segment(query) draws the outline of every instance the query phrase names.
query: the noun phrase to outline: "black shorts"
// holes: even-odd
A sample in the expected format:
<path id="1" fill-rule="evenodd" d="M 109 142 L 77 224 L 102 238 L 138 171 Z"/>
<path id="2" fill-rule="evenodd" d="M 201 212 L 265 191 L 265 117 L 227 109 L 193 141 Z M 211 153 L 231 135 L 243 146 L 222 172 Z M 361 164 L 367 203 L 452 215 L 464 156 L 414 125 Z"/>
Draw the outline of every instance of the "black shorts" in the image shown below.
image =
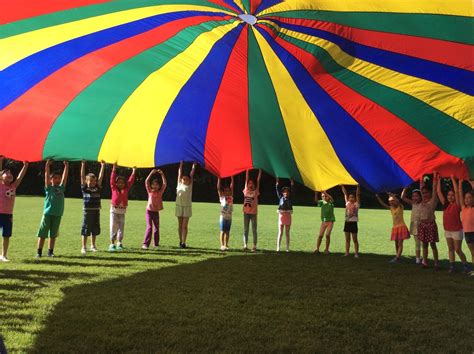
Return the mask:
<path id="1" fill-rule="evenodd" d="M 464 233 L 465 239 L 467 244 L 473 244 L 474 242 L 474 232 L 466 232 Z"/>
<path id="2" fill-rule="evenodd" d="M 0 229 L 2 229 L 2 236 L 6 238 L 12 236 L 13 222 L 13 215 L 9 214 L 0 214 Z"/>
<path id="3" fill-rule="evenodd" d="M 84 211 L 83 222 L 81 232 L 82 237 L 83 236 L 96 236 L 100 234 L 101 233 L 100 222 L 100 210 L 86 210 Z"/>
<path id="4" fill-rule="evenodd" d="M 344 225 L 344 229 L 343 231 L 345 232 L 357 234 L 358 232 L 358 223 L 356 222 L 348 222 L 346 221 Z"/>

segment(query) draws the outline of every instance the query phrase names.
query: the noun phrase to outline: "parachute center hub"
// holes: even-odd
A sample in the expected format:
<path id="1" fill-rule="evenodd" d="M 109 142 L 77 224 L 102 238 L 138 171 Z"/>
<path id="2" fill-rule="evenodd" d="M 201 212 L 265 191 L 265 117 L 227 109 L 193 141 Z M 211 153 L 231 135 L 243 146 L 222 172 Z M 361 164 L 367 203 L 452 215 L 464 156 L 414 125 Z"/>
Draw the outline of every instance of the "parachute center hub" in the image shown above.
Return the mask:
<path id="1" fill-rule="evenodd" d="M 257 17 L 254 16 L 249 14 L 241 14 L 237 16 L 245 22 L 253 26 L 254 25 L 256 24 L 258 20 Z"/>

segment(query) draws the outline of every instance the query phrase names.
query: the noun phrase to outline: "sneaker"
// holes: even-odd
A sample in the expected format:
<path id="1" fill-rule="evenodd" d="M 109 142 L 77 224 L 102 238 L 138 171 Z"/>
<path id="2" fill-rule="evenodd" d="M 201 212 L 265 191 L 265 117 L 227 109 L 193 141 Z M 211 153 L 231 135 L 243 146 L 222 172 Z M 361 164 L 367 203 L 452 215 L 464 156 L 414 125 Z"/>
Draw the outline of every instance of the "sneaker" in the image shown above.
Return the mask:
<path id="1" fill-rule="evenodd" d="M 359 258 L 359 254 L 357 252 L 354 256 L 354 258 Z"/>
<path id="2" fill-rule="evenodd" d="M 94 246 L 93 245 L 90 249 L 91 252 L 97 252 L 97 248 Z"/>
<path id="3" fill-rule="evenodd" d="M 277 247 L 276 252 L 280 252 L 280 247 Z"/>
<path id="4" fill-rule="evenodd" d="M 291 251 L 288 249 L 286 249 L 286 252 L 289 253 Z"/>
<path id="5" fill-rule="evenodd" d="M 463 271 L 465 274 L 469 274 L 471 273 L 471 269 L 466 265 L 463 266 Z"/>
<path id="6" fill-rule="evenodd" d="M 313 253 L 315 254 L 319 254 L 320 253 L 319 249 L 315 249 Z"/>
<path id="7" fill-rule="evenodd" d="M 329 250 L 325 250 L 324 253 L 325 254 L 327 255 L 331 253 L 330 252 Z"/>
<path id="8" fill-rule="evenodd" d="M 37 253 L 35 257 L 37 259 L 41 258 L 43 256 L 39 253 Z"/>
<path id="9" fill-rule="evenodd" d="M 10 261 L 7 257 L 3 256 L 0 256 L 0 262 L 9 262 Z"/>
<path id="10" fill-rule="evenodd" d="M 455 273 L 456 271 L 454 267 L 450 267 L 448 271 L 448 273 Z"/>
<path id="11" fill-rule="evenodd" d="M 122 251 L 124 249 L 122 244 L 120 242 L 118 245 L 117 243 L 116 250 L 118 251 Z"/>
<path id="12" fill-rule="evenodd" d="M 418 265 L 422 263 L 420 262 L 422 262 L 420 258 L 416 258 L 415 263 L 416 264 Z"/>
<path id="13" fill-rule="evenodd" d="M 226 251 L 226 247 L 225 246 L 221 246 L 220 249 L 222 251 Z"/>
<path id="14" fill-rule="evenodd" d="M 434 266 L 434 270 L 440 270 L 441 268 L 438 263 L 435 263 Z"/>
<path id="15" fill-rule="evenodd" d="M 225 250 L 227 251 L 231 249 L 227 246 L 225 246 Z"/>
<path id="16" fill-rule="evenodd" d="M 388 262 L 392 264 L 395 263 L 396 263 L 400 260 L 396 257 L 395 257 Z"/>
<path id="17" fill-rule="evenodd" d="M 53 252 L 49 252 L 47 256 L 51 258 L 54 258 L 55 256 Z"/>
<path id="18" fill-rule="evenodd" d="M 144 250 L 148 250 L 149 248 L 147 245 L 143 244 L 141 248 Z"/>
<path id="19" fill-rule="evenodd" d="M 423 262 L 421 264 L 421 268 L 424 269 L 425 269 L 429 268 L 428 264 Z"/>
<path id="20" fill-rule="evenodd" d="M 343 255 L 343 257 L 347 257 L 351 254 L 347 253 L 346 253 Z"/>
<path id="21" fill-rule="evenodd" d="M 256 246 L 253 246 L 252 251 L 253 252 L 255 253 L 257 250 Z"/>
<path id="22" fill-rule="evenodd" d="M 243 249 L 244 253 L 245 252 L 249 251 L 248 247 L 246 246 L 244 246 Z"/>
<path id="23" fill-rule="evenodd" d="M 109 245 L 108 250 L 110 252 L 115 252 L 116 250 L 116 246 L 114 244 L 110 244 L 112 245 Z"/>
<path id="24" fill-rule="evenodd" d="M 86 255 L 87 251 L 86 248 L 82 248 L 81 250 L 81 254 L 84 255 Z"/>

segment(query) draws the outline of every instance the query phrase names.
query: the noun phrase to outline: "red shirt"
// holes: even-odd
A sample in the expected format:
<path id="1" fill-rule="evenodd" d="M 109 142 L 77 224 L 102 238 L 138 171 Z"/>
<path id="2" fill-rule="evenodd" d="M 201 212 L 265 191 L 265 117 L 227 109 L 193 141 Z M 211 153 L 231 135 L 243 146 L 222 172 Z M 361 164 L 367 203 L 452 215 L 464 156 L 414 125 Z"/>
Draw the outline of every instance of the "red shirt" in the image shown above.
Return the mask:
<path id="1" fill-rule="evenodd" d="M 445 204 L 443 215 L 443 220 L 444 230 L 453 232 L 455 231 L 459 231 L 463 229 L 460 216 L 461 210 L 459 206 L 455 203 L 449 203 Z"/>

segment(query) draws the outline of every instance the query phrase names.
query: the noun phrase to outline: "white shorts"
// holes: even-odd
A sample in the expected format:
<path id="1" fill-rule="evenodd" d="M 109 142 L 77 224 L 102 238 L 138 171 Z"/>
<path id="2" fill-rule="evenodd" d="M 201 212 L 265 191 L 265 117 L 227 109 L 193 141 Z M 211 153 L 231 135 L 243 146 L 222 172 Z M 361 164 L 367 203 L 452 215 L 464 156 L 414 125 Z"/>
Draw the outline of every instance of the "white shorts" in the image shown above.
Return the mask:
<path id="1" fill-rule="evenodd" d="M 449 238 L 452 239 L 462 241 L 464 237 L 463 232 L 462 230 L 458 231 L 446 231 L 445 229 L 445 236 L 448 240 Z"/>

